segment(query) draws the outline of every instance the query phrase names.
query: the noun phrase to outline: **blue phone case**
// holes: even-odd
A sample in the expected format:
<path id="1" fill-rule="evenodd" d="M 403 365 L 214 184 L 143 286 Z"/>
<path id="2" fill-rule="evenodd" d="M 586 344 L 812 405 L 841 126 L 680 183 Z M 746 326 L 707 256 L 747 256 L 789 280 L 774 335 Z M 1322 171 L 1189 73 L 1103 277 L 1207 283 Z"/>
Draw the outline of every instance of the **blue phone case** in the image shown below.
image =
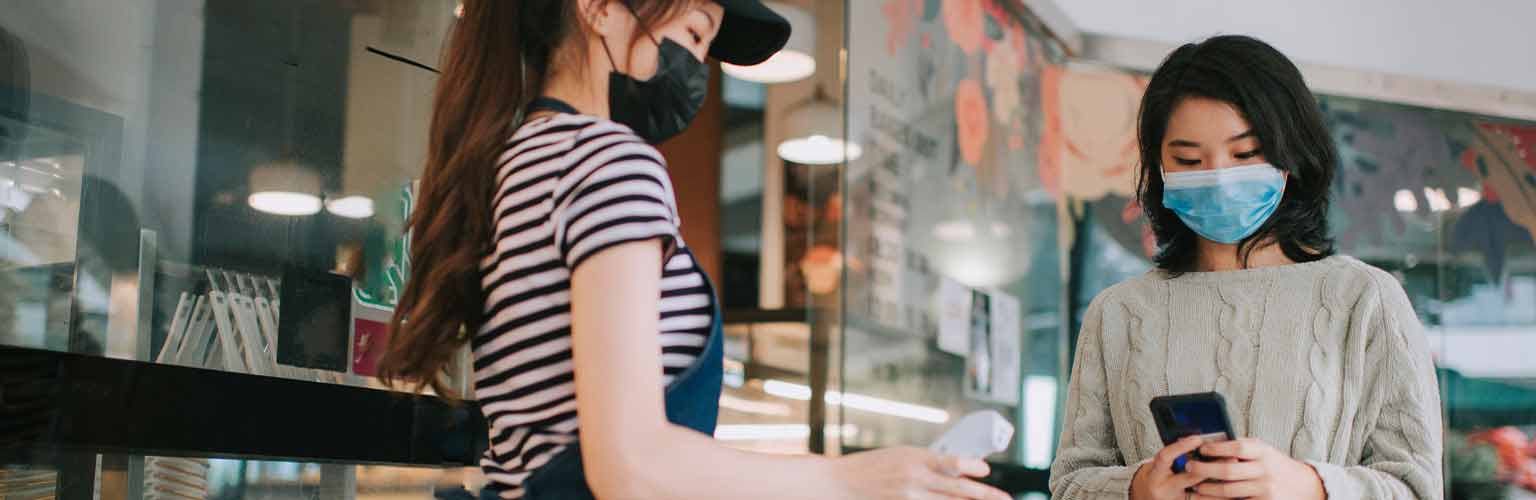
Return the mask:
<path id="1" fill-rule="evenodd" d="M 1161 439 L 1165 446 L 1190 435 L 1224 434 L 1227 439 L 1235 439 L 1227 412 L 1224 398 L 1219 393 L 1211 392 L 1156 397 L 1150 402 L 1149 407 L 1154 417 Z M 1197 450 L 1192 458 L 1189 454 L 1182 455 L 1174 461 L 1172 468 L 1175 473 L 1183 473 L 1190 460 L 1201 460 Z"/>

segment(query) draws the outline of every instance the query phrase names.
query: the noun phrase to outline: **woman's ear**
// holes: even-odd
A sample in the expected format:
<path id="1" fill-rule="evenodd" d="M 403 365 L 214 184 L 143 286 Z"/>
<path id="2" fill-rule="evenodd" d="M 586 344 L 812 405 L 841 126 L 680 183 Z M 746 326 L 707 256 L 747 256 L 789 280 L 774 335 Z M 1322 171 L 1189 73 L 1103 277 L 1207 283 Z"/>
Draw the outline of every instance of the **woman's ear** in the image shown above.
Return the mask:
<path id="1" fill-rule="evenodd" d="M 578 4 L 578 15 L 592 33 L 604 38 L 611 37 L 618 28 L 614 18 L 614 7 L 623 8 L 619 3 L 612 0 L 576 0 Z"/>

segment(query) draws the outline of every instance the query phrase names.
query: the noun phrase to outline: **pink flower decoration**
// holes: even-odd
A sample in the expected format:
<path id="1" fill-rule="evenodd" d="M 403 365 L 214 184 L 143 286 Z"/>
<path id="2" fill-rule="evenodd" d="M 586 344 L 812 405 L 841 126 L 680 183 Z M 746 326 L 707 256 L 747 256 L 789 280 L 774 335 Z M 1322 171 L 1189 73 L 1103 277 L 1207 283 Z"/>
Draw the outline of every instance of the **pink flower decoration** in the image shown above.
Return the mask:
<path id="1" fill-rule="evenodd" d="M 1008 23 L 1012 20 L 1010 15 L 998 0 L 983 0 L 982 7 L 986 13 L 994 18 L 1000 25 L 1004 25 Z"/>
<path id="2" fill-rule="evenodd" d="M 972 54 L 982 49 L 985 39 L 983 12 L 981 0 L 944 0 L 942 7 L 942 14 L 945 27 L 952 41 L 967 54 Z"/>
<path id="3" fill-rule="evenodd" d="M 1041 87 L 1041 110 L 1043 123 L 1038 150 L 1038 173 L 1046 190 L 1053 195 L 1058 196 L 1062 195 L 1061 180 L 1061 151 L 1063 147 L 1063 135 L 1061 130 L 1059 98 L 1062 68 L 1052 65 L 1045 65 L 1042 70 Z"/>
<path id="4" fill-rule="evenodd" d="M 904 47 L 915 29 L 917 15 L 921 5 L 922 0 L 887 0 L 886 4 L 881 8 L 886 18 L 889 29 L 887 36 L 887 49 L 889 54 L 894 55 L 900 48 Z"/>
<path id="5" fill-rule="evenodd" d="M 1016 23 L 1008 24 L 1007 31 L 1007 35 L 1008 41 L 1013 47 L 1017 61 L 1018 67 L 1023 68 L 1027 66 L 1027 61 L 1030 54 L 1029 52 L 1028 41 L 1022 26 Z"/>
<path id="6" fill-rule="evenodd" d="M 1133 225 L 1139 228 L 1141 248 L 1144 255 L 1149 258 L 1155 257 L 1157 248 L 1155 236 L 1144 217 L 1143 211 L 1136 199 L 1131 197 L 1127 202 L 1121 212 L 1121 221 L 1128 225 Z"/>
<path id="7" fill-rule="evenodd" d="M 962 158 L 968 165 L 979 166 L 983 156 L 985 143 L 988 137 L 990 123 L 987 106 L 981 85 L 975 79 L 965 79 L 958 82 L 955 97 L 955 108 L 958 140 Z"/>
<path id="8" fill-rule="evenodd" d="M 1515 151 L 1520 160 L 1531 170 L 1536 171 L 1536 127 L 1525 127 L 1509 125 L 1481 124 L 1481 128 L 1502 136 L 1509 137 L 1515 147 Z"/>

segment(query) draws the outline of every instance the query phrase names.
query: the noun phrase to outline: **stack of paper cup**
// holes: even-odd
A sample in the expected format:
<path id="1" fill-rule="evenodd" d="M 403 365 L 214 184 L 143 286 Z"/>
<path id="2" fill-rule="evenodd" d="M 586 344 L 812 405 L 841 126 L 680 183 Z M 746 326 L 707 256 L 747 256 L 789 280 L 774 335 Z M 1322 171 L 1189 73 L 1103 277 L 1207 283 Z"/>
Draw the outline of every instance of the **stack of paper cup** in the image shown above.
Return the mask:
<path id="1" fill-rule="evenodd" d="M 52 471 L 46 471 L 15 469 L 0 469 L 0 498 L 22 500 L 34 500 L 51 499 L 56 496 L 57 474 Z"/>
<path id="2" fill-rule="evenodd" d="M 208 496 L 208 462 L 204 459 L 191 459 L 160 457 L 150 457 L 146 460 L 144 496 L 145 500 L 205 500 Z"/>

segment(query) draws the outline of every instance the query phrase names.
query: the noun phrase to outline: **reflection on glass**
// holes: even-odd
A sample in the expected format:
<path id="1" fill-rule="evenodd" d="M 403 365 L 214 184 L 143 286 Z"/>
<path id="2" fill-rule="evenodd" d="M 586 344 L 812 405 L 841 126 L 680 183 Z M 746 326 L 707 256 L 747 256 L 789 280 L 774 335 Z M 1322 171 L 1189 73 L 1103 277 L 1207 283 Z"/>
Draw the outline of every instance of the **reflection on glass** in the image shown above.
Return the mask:
<path id="1" fill-rule="evenodd" d="M 337 2 L 198 0 L 173 2 L 134 0 L 119 2 L 5 2 L 0 23 L 0 286 L 0 344 L 83 353 L 319 381 L 376 386 L 366 365 L 385 338 L 375 335 L 410 273 L 403 229 L 423 157 L 435 75 L 407 61 L 433 64 L 453 18 L 453 0 Z M 290 331 L 283 326 L 298 304 L 283 301 L 285 276 L 342 276 L 346 286 L 317 299 L 348 316 L 332 325 Z M 281 355 L 296 335 L 307 345 L 337 346 L 334 363 L 321 367 L 283 362 L 314 357 Z"/>

